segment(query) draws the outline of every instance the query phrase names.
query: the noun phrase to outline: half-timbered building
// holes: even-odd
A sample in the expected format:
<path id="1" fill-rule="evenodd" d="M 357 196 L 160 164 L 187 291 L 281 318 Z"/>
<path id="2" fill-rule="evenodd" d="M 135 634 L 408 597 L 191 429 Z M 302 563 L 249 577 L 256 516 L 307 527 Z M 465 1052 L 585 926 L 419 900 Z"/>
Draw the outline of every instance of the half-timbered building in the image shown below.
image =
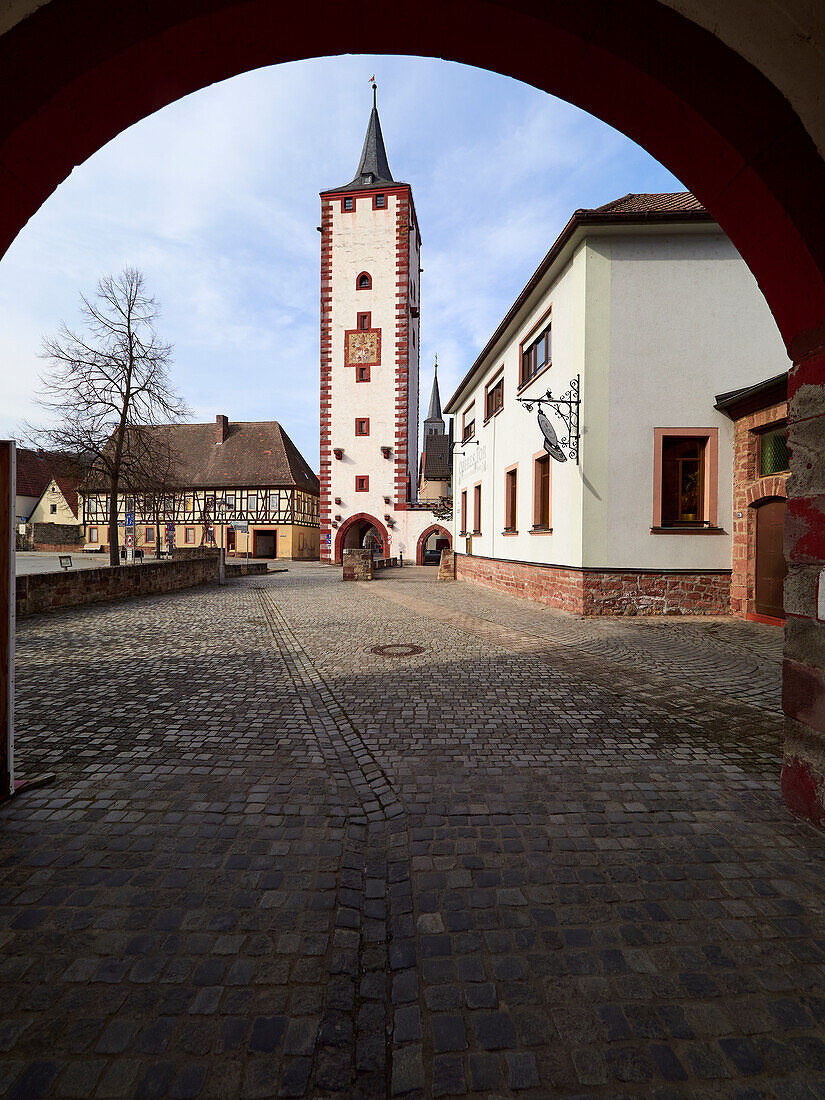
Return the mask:
<path id="1" fill-rule="evenodd" d="M 166 457 L 147 484 L 131 485 L 118 499 L 118 522 L 124 530 L 127 517 L 134 518 L 134 545 L 146 552 L 173 547 L 224 545 L 228 555 L 309 560 L 319 557 L 319 480 L 278 422 L 230 422 L 225 415 L 218 415 L 215 424 L 186 424 L 164 425 L 141 429 L 157 436 L 158 452 Z M 105 485 L 89 477 L 81 494 L 87 548 L 108 548 L 109 501 Z"/>

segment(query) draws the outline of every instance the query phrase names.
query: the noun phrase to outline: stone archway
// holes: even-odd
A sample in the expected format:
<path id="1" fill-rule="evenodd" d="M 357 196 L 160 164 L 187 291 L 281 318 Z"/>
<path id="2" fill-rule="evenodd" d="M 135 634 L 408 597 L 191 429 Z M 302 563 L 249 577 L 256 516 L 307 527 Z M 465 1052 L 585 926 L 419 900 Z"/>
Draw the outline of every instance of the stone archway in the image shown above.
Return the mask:
<path id="1" fill-rule="evenodd" d="M 346 52 L 380 52 L 442 57 L 504 73 L 569 100 L 614 126 L 646 148 L 694 192 L 727 233 L 760 284 L 794 363 L 788 387 L 792 455 L 786 533 L 791 611 L 786 630 L 785 707 L 789 725 L 783 791 L 792 807 L 814 820 L 825 821 L 825 625 L 816 601 L 825 559 L 825 223 L 821 199 L 825 187 L 825 114 L 820 104 L 815 21 L 800 2 L 777 5 L 784 26 L 793 23 L 793 50 L 745 5 L 690 4 L 690 11 L 758 61 L 758 69 L 709 30 L 672 10 L 685 0 L 596 0 L 572 6 L 567 0 L 500 0 L 419 0 L 413 20 L 405 7 L 375 9 L 364 0 L 342 5 L 336 0 L 289 8 L 264 0 L 146 0 L 138 6 L 98 0 L 11 0 L 0 21 L 0 224 L 0 254 L 70 171 L 126 127 L 189 92 L 258 66 Z"/>
<path id="2" fill-rule="evenodd" d="M 365 534 L 373 529 L 380 541 L 380 554 L 384 557 L 388 556 L 390 542 L 386 526 L 374 516 L 367 513 L 359 513 L 348 518 L 341 526 L 336 534 L 334 550 L 334 560 L 336 564 L 341 564 L 343 550 L 349 545 L 362 547 Z"/>
<path id="3" fill-rule="evenodd" d="M 416 553 L 416 563 L 421 566 L 424 562 L 424 554 L 427 542 L 433 534 L 439 534 L 444 536 L 448 541 L 449 547 L 452 547 L 452 539 L 450 534 L 445 527 L 439 524 L 433 524 L 422 532 L 417 542 Z"/>

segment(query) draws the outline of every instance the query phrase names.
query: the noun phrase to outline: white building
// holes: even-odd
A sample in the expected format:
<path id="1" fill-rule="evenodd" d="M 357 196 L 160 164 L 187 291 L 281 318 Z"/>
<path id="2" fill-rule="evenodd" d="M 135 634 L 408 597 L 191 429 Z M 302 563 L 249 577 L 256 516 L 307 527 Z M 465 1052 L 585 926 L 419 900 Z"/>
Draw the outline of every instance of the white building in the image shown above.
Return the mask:
<path id="1" fill-rule="evenodd" d="M 402 555 L 408 560 L 418 557 L 433 528 L 450 537 L 426 504 L 416 501 L 418 477 L 420 234 L 410 185 L 392 180 L 377 110 L 374 102 L 357 174 L 350 183 L 321 193 L 321 441 L 320 456 L 321 560 L 340 562 L 343 549 L 370 545 L 383 557 Z"/>
<path id="2" fill-rule="evenodd" d="M 733 424 L 714 408 L 714 393 L 755 383 L 787 368 L 785 348 L 756 282 L 730 241 L 692 194 L 631 195 L 595 210 L 577 210 L 445 407 L 456 419 L 456 447 L 453 460 L 454 526 L 457 576 L 582 613 L 727 612 L 730 604 Z M 540 410 L 563 441 L 569 432 L 559 413 L 570 406 L 534 405 L 530 412 L 520 399 L 565 396 L 578 381 L 580 401 L 579 441 L 573 432 L 558 461 L 549 454 L 539 420 Z"/>

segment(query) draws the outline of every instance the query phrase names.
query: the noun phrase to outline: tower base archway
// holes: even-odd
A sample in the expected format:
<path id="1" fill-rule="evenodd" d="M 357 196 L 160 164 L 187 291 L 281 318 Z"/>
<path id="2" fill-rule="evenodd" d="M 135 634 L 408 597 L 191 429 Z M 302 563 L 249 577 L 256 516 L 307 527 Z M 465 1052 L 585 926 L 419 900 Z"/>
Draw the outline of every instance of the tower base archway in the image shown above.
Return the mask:
<path id="1" fill-rule="evenodd" d="M 334 558 L 335 564 L 341 564 L 344 549 L 372 547 L 374 556 L 388 557 L 389 541 L 387 529 L 383 523 L 375 517 L 366 513 L 359 513 L 347 519 L 336 534 Z"/>

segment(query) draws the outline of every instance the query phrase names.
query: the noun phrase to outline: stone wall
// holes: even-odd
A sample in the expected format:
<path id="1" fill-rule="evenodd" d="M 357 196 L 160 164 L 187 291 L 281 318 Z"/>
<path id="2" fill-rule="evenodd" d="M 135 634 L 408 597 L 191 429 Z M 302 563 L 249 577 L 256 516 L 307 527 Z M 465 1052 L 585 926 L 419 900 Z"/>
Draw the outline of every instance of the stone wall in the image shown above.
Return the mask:
<path id="1" fill-rule="evenodd" d="M 557 566 L 532 564 L 456 554 L 455 576 L 496 590 L 531 599 L 549 606 L 581 615 L 618 615 L 625 616 L 669 614 L 724 615 L 730 612 L 730 571 L 686 572 L 597 571 Z"/>
<path id="2" fill-rule="evenodd" d="M 202 556 L 141 565 L 127 565 L 54 573 L 34 574 L 16 577 L 16 599 L 17 617 L 21 618 L 44 611 L 153 594 L 218 582 L 217 556 Z"/>
<path id="3" fill-rule="evenodd" d="M 343 580 L 347 581 L 366 580 L 373 581 L 373 563 L 371 549 L 345 549 L 342 554 L 343 562 Z"/>
<path id="4" fill-rule="evenodd" d="M 254 576 L 266 575 L 269 571 L 267 562 L 252 562 L 248 563 L 242 562 L 225 562 L 225 575 L 226 579 L 249 575 Z"/>
<path id="5" fill-rule="evenodd" d="M 444 580 L 455 580 L 456 576 L 456 552 L 451 549 L 442 549 L 437 578 L 439 581 Z"/>
<path id="6" fill-rule="evenodd" d="M 43 551 L 55 553 L 68 553 L 80 551 L 85 544 L 84 529 L 77 524 L 31 523 L 25 525 L 25 533 L 17 532 L 16 539 L 16 549 L 23 551 Z"/>

